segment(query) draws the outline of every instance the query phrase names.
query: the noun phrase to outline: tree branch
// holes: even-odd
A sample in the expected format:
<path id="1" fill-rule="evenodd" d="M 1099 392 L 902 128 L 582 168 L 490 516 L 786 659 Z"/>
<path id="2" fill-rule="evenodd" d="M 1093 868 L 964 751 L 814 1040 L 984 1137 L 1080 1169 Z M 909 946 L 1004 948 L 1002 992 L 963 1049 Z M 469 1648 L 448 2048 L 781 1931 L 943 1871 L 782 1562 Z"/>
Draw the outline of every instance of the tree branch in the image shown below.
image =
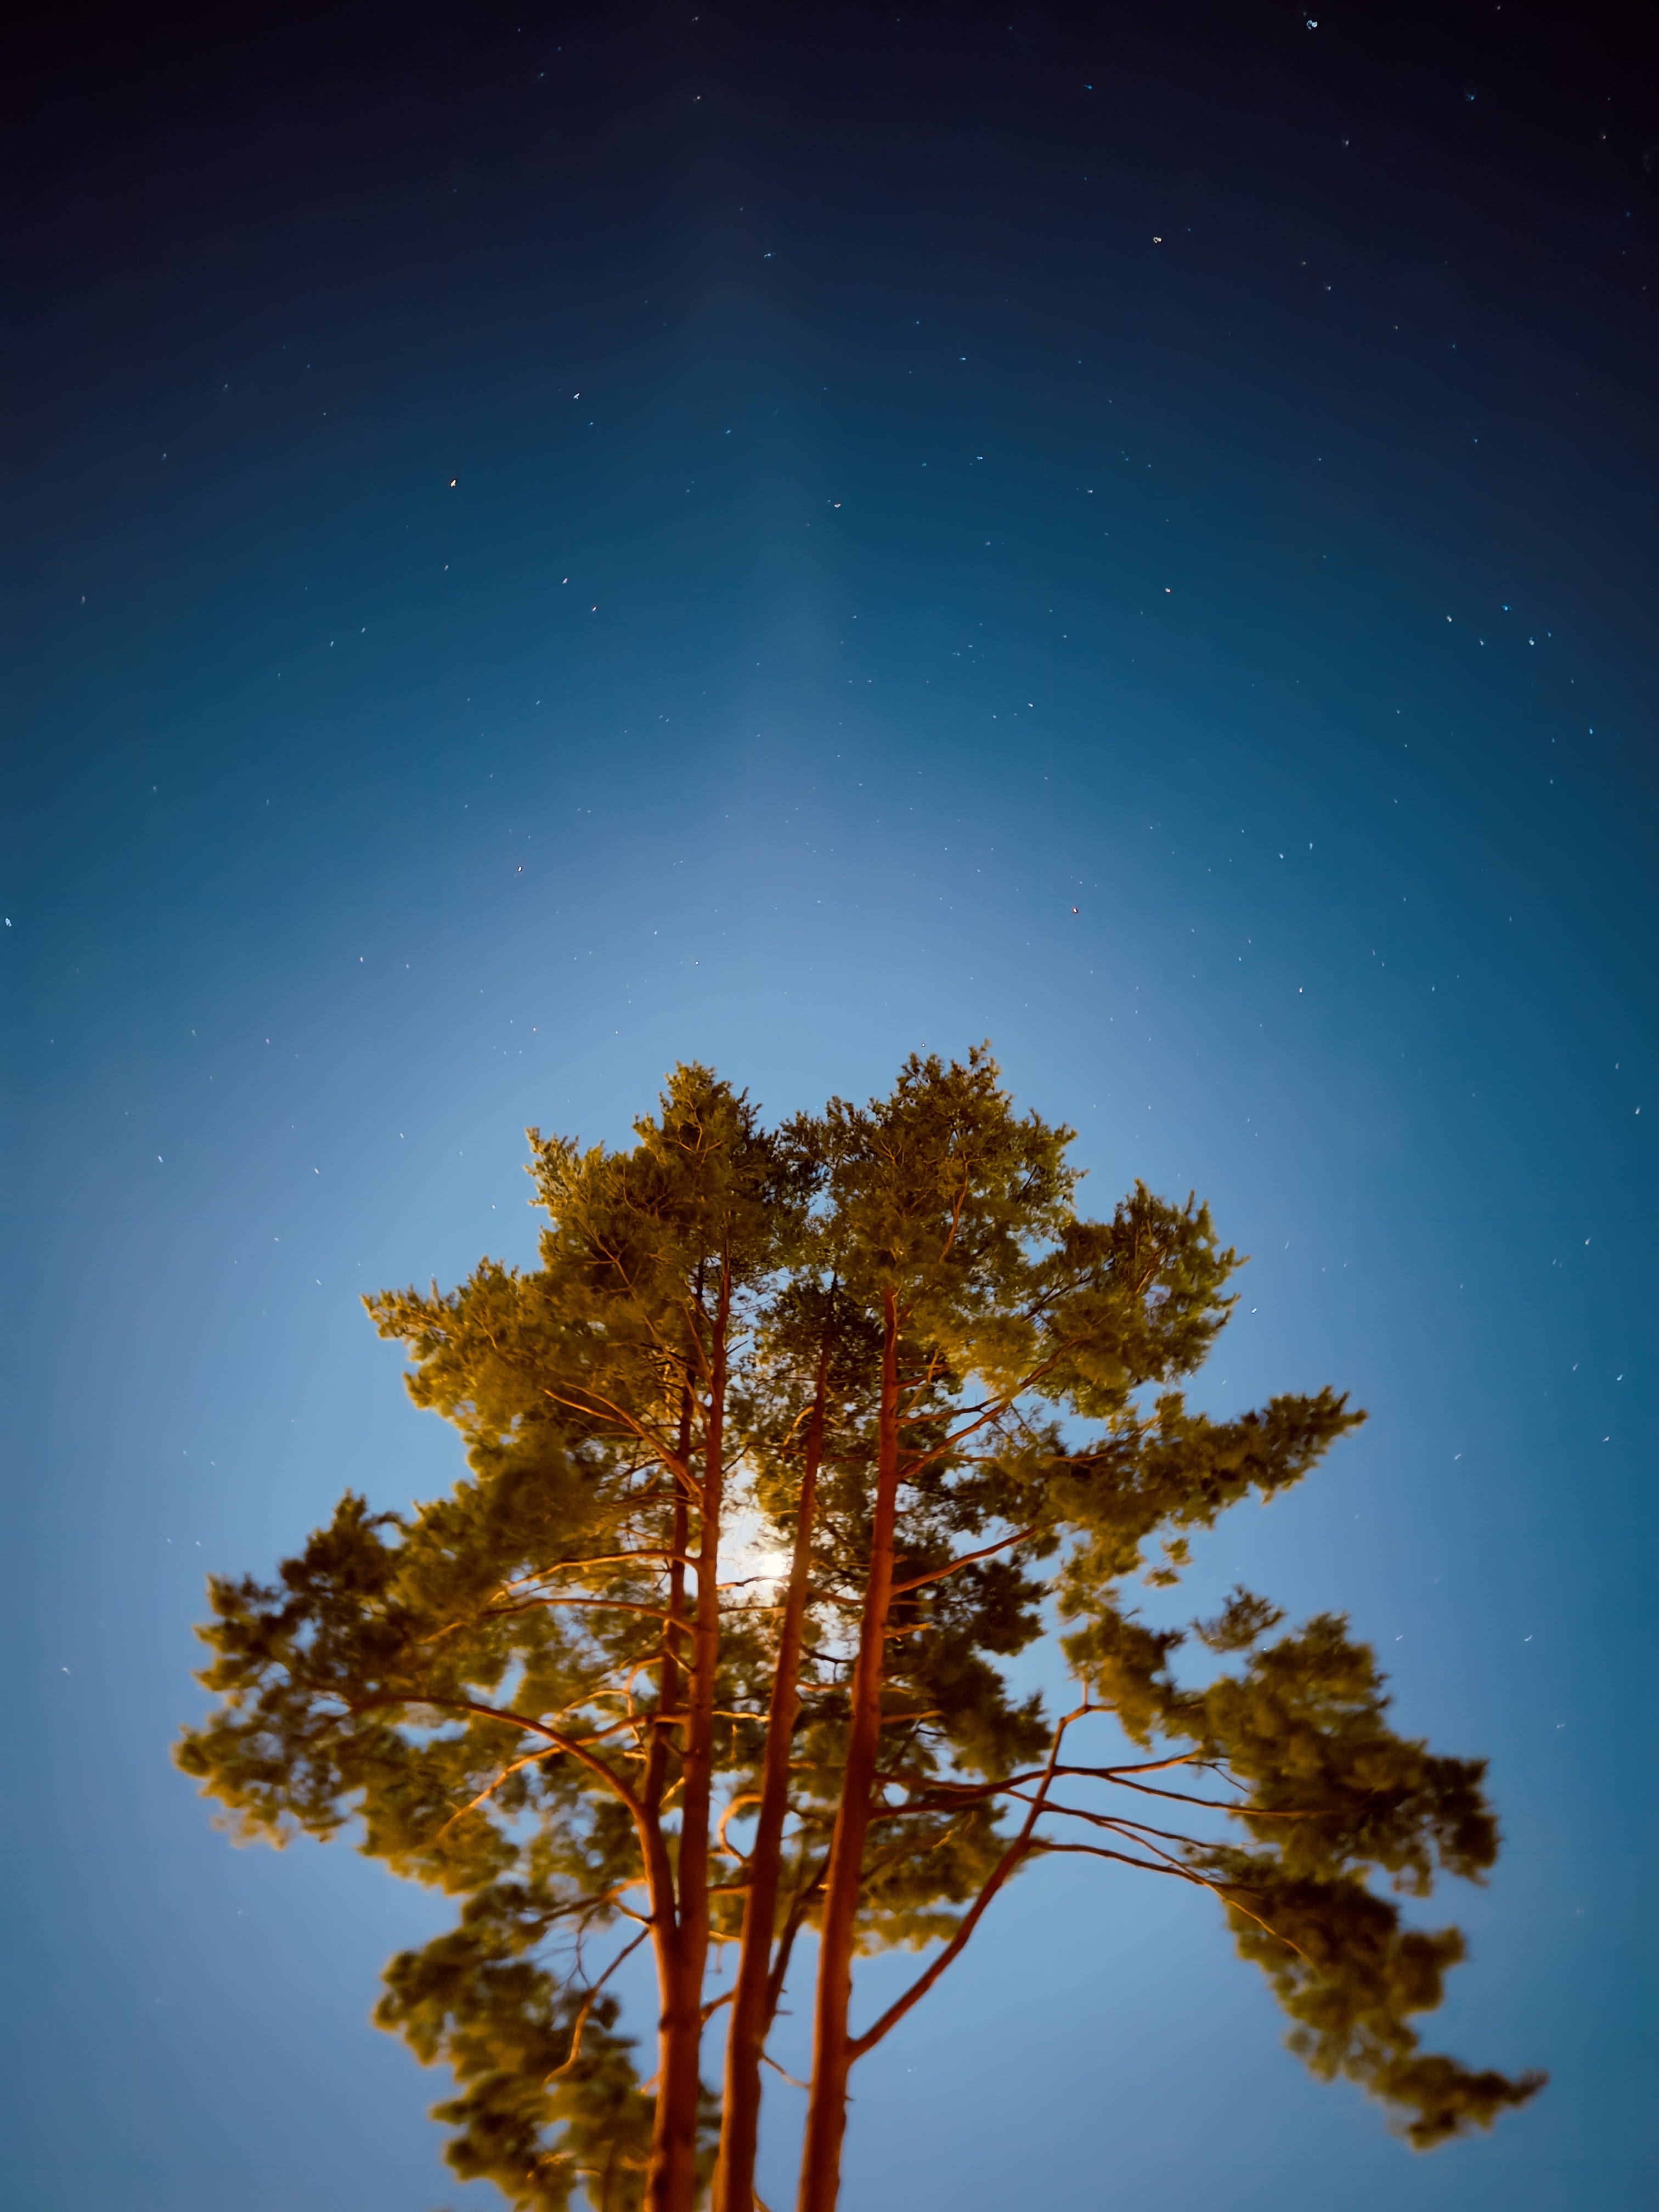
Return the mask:
<path id="1" fill-rule="evenodd" d="M 993 1899 L 1034 1846 L 1034 1832 L 1066 1729 L 1092 1709 L 1086 1704 L 1057 1722 L 1048 1763 L 1026 1819 L 942 1953 L 864 2035 L 851 2040 L 850 2048 L 854 2061 L 875 2047 L 934 1984 L 964 1948 Z"/>
<path id="2" fill-rule="evenodd" d="M 1240 1900 L 1245 1893 L 1236 1886 L 1215 1881 L 1177 1863 L 1164 1863 L 1137 1858 L 1106 1847 L 1048 1842 L 1040 1838 L 1034 1847 L 1034 1855 L 1080 1855 L 1098 1856 L 1189 1881 L 1212 1892 L 1313 1967 L 1314 1963 L 1301 1948 Z"/>
<path id="3" fill-rule="evenodd" d="M 974 1553 L 957 1558 L 943 1568 L 893 1585 L 891 1595 L 896 1597 L 944 1579 L 968 1565 L 1025 1540 L 1037 1532 L 1035 1525 Z"/>
<path id="4" fill-rule="evenodd" d="M 544 2077 L 545 2083 L 550 2084 L 568 2073 L 578 2062 L 583 2031 L 592 2007 L 604 1984 L 629 1956 L 644 1942 L 651 1932 L 651 1923 L 647 1923 L 640 1934 L 627 1945 L 587 1992 L 579 2010 L 573 2031 L 571 2049 L 565 2063 Z"/>
<path id="5" fill-rule="evenodd" d="M 587 1749 L 582 1742 L 526 1717 L 468 1699 L 400 1699 L 396 1702 L 431 1704 L 435 1709 L 464 1711 L 544 1737 L 554 1750 L 569 1754 L 610 1787 L 637 1821 L 644 1820 L 647 1810 L 629 1785 L 602 1759 Z"/>

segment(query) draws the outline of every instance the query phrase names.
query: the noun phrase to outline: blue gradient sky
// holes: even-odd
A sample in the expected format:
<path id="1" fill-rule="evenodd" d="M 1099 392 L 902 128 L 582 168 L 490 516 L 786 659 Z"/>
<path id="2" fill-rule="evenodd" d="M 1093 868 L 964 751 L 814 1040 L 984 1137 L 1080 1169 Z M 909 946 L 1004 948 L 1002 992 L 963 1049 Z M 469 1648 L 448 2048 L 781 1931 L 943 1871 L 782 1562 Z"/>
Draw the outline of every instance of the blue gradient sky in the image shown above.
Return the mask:
<path id="1" fill-rule="evenodd" d="M 1652 2202 L 1654 1383 L 1654 323 L 1659 119 L 1617 15 L 1504 6 L 1321 12 L 921 9 L 350 10 L 26 36 L 13 100 L 4 650 L 8 1796 L 8 2193 L 30 2212 L 392 2212 L 499 2201 L 448 2183 L 424 2109 L 443 2087 L 367 2022 L 384 1959 L 444 1916 L 342 1849 L 233 1852 L 170 1765 L 207 1570 L 266 1569 L 352 1486 L 397 1504 L 454 1479 L 447 1433 L 410 1409 L 357 1294 L 532 1252 L 523 1126 L 618 1139 L 678 1056 L 710 1059 L 777 1114 L 885 1087 L 907 1050 L 993 1040 L 1019 1099 L 1073 1124 L 1101 1209 L 1132 1179 L 1205 1195 L 1250 1262 L 1243 1305 L 1198 1394 L 1218 1407 L 1332 1380 L 1373 1416 L 1305 1489 L 1205 1545 L 1183 1612 L 1242 1576 L 1297 1610 L 1345 1607 L 1392 1670 L 1401 1725 L 1491 1759 L 1508 1847 L 1489 1891 L 1443 1899 L 1473 1941 L 1433 2033 L 1471 2061 L 1552 2069 L 1550 2091 L 1486 2139 L 1413 2160 L 1354 2092 L 1319 2088 L 1279 2047 L 1278 2016 L 1206 1907 L 1066 1868 L 1038 1869 L 858 2083 L 848 2197 L 862 2212 L 1030 2203 L 1533 2212 Z M 793 2092 L 779 2087 L 762 2187 L 787 2201 Z"/>

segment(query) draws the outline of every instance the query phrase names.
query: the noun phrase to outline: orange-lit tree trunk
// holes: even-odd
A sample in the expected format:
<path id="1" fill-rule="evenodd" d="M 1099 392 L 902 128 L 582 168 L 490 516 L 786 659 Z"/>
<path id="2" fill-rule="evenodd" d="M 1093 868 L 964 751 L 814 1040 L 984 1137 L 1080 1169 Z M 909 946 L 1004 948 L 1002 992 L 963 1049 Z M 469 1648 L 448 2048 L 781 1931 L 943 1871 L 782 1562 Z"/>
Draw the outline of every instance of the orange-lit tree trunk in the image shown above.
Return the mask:
<path id="1" fill-rule="evenodd" d="M 684 1709 L 677 1913 L 671 1895 L 660 1908 L 653 1898 L 653 1919 L 671 1914 L 675 1925 L 656 1929 L 660 1996 L 659 2065 L 653 2145 L 646 2191 L 647 2212 L 690 2212 L 696 2195 L 703 1986 L 708 1946 L 708 1852 L 712 1796 L 714 1713 L 720 1644 L 719 1549 L 724 1485 L 724 1424 L 731 1299 L 731 1269 L 724 1260 L 709 1337 L 702 1480 L 695 1496 L 698 1509 L 697 1593 L 690 1631 L 691 1658 Z"/>
<path id="2" fill-rule="evenodd" d="M 826 1326 L 805 1448 L 803 1473 L 769 1716 L 759 1807 L 741 1935 L 739 1963 L 728 2031 L 720 2156 L 714 2187 L 714 2212 L 753 2212 L 763 2055 L 773 2010 L 772 1966 L 793 1735 L 799 1705 L 799 1675 L 808 1592 L 817 1482 L 823 1452 L 830 1343 Z"/>
<path id="3" fill-rule="evenodd" d="M 681 2010 L 679 1922 L 672 1863 L 662 1837 L 661 1815 L 665 1792 L 675 1759 L 674 1734 L 684 1725 L 682 1644 L 690 1629 L 685 1604 L 685 1567 L 690 1532 L 690 1454 L 694 1393 L 689 1378 L 683 1398 L 671 1540 L 668 1618 L 664 1626 L 658 1707 L 647 1756 L 643 1797 L 648 1829 L 644 1851 L 659 1997 L 659 2087 L 671 2063 L 667 2037 Z M 664 2154 L 661 2104 L 659 2100 L 647 2191 L 647 2203 L 665 2208 L 678 2202 Z"/>
<path id="4" fill-rule="evenodd" d="M 836 2212 L 845 2127 L 848 2077 L 854 2056 L 848 2027 L 855 1929 L 872 1794 L 879 1757 L 886 1634 L 890 1602 L 900 1465 L 897 1360 L 900 1320 L 895 1292 L 884 1293 L 881 1391 L 878 1427 L 878 1476 L 870 1560 L 854 1681 L 851 1718 L 842 1796 L 830 1850 L 820 1934 L 813 2068 L 799 2197 L 799 2212 Z"/>

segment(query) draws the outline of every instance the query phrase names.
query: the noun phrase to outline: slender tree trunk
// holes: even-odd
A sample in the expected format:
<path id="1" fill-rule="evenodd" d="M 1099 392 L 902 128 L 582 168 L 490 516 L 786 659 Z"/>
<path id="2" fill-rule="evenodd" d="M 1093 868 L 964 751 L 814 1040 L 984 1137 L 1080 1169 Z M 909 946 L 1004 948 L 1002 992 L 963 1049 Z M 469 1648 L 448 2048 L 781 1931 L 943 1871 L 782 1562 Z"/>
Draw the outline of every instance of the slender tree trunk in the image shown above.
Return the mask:
<path id="1" fill-rule="evenodd" d="M 852 2051 L 848 2026 L 855 1926 L 873 1788 L 879 1759 L 882 1692 L 892 1576 L 899 1467 L 897 1352 L 899 1321 L 894 1292 L 884 1297 L 884 1336 L 877 1489 L 869 1570 L 854 1677 L 846 1766 L 827 1874 L 818 1962 L 813 2069 L 799 2195 L 799 2212 L 834 2212 L 838 2193 Z"/>
<path id="2" fill-rule="evenodd" d="M 741 1935 L 739 1961 L 728 2031 L 720 2155 L 714 2194 L 714 2212 L 753 2212 L 763 2057 L 773 2008 L 770 1982 L 793 1735 L 799 1708 L 799 1672 L 807 1600 L 817 1482 L 823 1442 L 830 1337 L 827 1319 L 805 1454 L 791 1564 L 769 1714 L 760 1802 Z"/>
<path id="3" fill-rule="evenodd" d="M 659 2028 L 659 2069 L 652 2148 L 645 2193 L 646 2212 L 691 2212 L 696 2195 L 696 2122 L 701 2095 L 702 1972 L 694 1970 L 691 1949 L 682 1929 L 672 1940 L 672 1954 L 665 1974 L 659 1949 L 659 1984 L 663 2002 Z"/>
<path id="4" fill-rule="evenodd" d="M 665 1624 L 658 1711 L 647 1756 L 643 1797 L 653 1817 L 659 1813 L 672 1747 L 672 1733 L 678 1722 L 681 1680 L 680 1644 L 685 1625 L 685 1562 L 689 1536 L 688 1477 L 676 1474 L 672 1522 L 668 1620 Z M 678 1442 L 678 1468 L 689 1470 L 694 1396 L 689 1382 L 683 1394 Z"/>
<path id="5" fill-rule="evenodd" d="M 647 1755 L 644 1798 L 654 1833 L 647 1865 L 659 1997 L 658 2094 L 645 2195 L 649 2212 L 689 2212 L 695 2197 L 695 2174 L 684 2158 L 669 2117 L 684 2102 L 681 2086 L 689 2068 L 695 2082 L 700 2074 L 701 1976 L 687 1994 L 684 1942 L 672 1865 L 660 1832 L 661 1807 L 674 1762 L 674 1735 L 687 1724 L 682 1705 L 686 1673 L 681 1656 L 683 1644 L 695 1634 L 685 1606 L 685 1565 L 690 1534 L 688 1487 L 695 1395 L 689 1380 L 683 1400 L 678 1442 L 678 1468 L 672 1523 L 668 1619 L 665 1625 L 658 1713 Z"/>
<path id="6" fill-rule="evenodd" d="M 731 1290 L 730 1267 L 724 1256 L 710 1344 L 703 1475 L 699 1502 L 696 1604 L 691 1631 L 692 1656 L 686 1706 L 678 1862 L 678 1923 L 670 1972 L 663 1978 L 659 2074 L 652 2154 L 646 2192 L 647 2212 L 690 2212 L 696 2192 L 696 2136 L 701 2094 L 702 1999 L 708 1944 L 708 1867 L 712 1792 L 714 1711 L 720 1646 L 719 1549 L 723 1497 L 723 1437 Z"/>

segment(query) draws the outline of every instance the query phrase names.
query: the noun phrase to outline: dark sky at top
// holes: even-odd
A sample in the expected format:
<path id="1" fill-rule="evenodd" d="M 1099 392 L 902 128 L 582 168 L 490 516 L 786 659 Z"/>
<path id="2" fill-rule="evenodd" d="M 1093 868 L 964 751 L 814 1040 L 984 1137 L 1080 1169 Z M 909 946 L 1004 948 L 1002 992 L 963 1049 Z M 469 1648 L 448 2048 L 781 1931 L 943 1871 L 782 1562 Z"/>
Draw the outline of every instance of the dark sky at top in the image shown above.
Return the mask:
<path id="1" fill-rule="evenodd" d="M 1205 1195 L 1251 1263 L 1239 1312 L 1196 1395 L 1223 1407 L 1332 1380 L 1373 1414 L 1309 1486 L 1203 1546 L 1183 1611 L 1243 1576 L 1299 1612 L 1344 1607 L 1391 1669 L 1401 1727 L 1491 1759 L 1508 1845 L 1489 1890 L 1443 1901 L 1473 1941 L 1435 2034 L 1471 2061 L 1551 2069 L 1551 2089 L 1488 2139 L 1413 2160 L 1354 2093 L 1310 2081 L 1206 1907 L 1039 1868 L 858 2084 L 848 2197 L 862 2212 L 1020 2203 L 1631 2212 L 1652 2202 L 1653 1913 L 1655 456 L 1659 90 L 1632 12 L 1530 6 L 554 8 L 28 11 L 5 52 L 3 830 L 5 1183 L 8 2203 L 35 2212 L 418 2212 L 495 2200 L 447 2184 L 423 2109 L 442 2089 L 366 2020 L 382 1962 L 444 1917 L 340 1848 L 234 1853 L 171 1766 L 207 1569 L 266 1571 L 351 1485 L 397 1504 L 453 1480 L 459 1455 L 406 1403 L 357 1293 L 531 1253 L 522 1127 L 617 1139 L 677 1057 L 710 1059 L 776 1114 L 886 1088 L 906 1051 L 993 1040 L 1018 1098 L 1074 1125 L 1098 1209 L 1133 1179 Z M 762 2187 L 787 2202 L 793 2094 L 779 2085 Z"/>

